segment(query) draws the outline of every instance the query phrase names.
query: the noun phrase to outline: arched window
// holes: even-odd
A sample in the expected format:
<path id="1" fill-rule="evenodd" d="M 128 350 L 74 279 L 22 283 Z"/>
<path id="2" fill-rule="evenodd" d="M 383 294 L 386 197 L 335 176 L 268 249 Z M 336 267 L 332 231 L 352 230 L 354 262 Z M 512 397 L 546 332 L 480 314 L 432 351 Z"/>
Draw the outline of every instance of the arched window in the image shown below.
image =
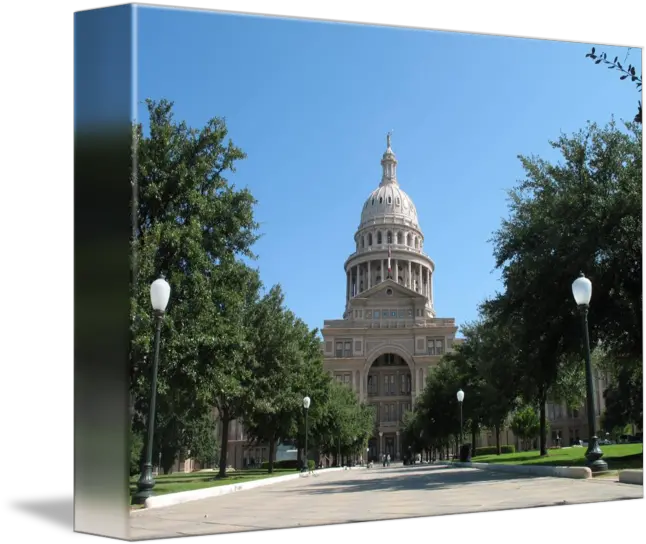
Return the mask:
<path id="1" fill-rule="evenodd" d="M 368 245 L 371 246 L 372 246 L 373 242 L 372 233 L 369 233 L 368 236 Z"/>
<path id="2" fill-rule="evenodd" d="M 410 233 L 408 233 L 407 236 L 407 246 L 409 246 L 409 248 L 412 244 L 412 237 Z"/>
<path id="3" fill-rule="evenodd" d="M 418 249 L 419 245 L 419 241 L 417 237 L 414 238 L 415 248 Z"/>
<path id="4" fill-rule="evenodd" d="M 379 203 L 382 204 L 383 202 L 383 197 L 379 197 Z"/>
<path id="5" fill-rule="evenodd" d="M 388 197 L 387 201 L 390 206 L 392 204 L 392 200 L 391 196 L 388 196 Z"/>
<path id="6" fill-rule="evenodd" d="M 388 244 L 392 244 L 392 240 L 393 240 L 392 236 L 392 232 L 390 231 L 388 231 L 387 234 L 387 242 Z"/>
<path id="7" fill-rule="evenodd" d="M 397 244 L 399 244 L 401 245 L 403 241 L 403 236 L 401 232 L 398 232 L 397 235 Z"/>
<path id="8" fill-rule="evenodd" d="M 396 206 L 400 206 L 400 199 L 398 196 L 396 199 Z"/>
<path id="9" fill-rule="evenodd" d="M 382 244 L 382 234 L 380 230 L 377 234 L 377 244 L 380 245 Z"/>
<path id="10" fill-rule="evenodd" d="M 361 238 L 361 248 L 364 248 L 365 246 L 365 236 L 362 235 Z"/>

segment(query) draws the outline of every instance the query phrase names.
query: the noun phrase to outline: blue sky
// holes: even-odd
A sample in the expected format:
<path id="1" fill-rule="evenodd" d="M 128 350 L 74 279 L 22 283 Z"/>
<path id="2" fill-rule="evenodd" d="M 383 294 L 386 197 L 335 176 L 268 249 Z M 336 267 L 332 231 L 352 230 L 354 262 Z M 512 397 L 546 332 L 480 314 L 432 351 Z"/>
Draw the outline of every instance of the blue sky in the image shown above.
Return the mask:
<path id="1" fill-rule="evenodd" d="M 436 263 L 434 286 L 435 306 L 439 317 L 455 317 L 458 324 L 477 318 L 477 304 L 501 288 L 488 240 L 507 214 L 506 191 L 522 177 L 518 154 L 533 154 L 556 159 L 547 141 L 583 128 L 588 120 L 604 124 L 612 118 L 633 120 L 639 96 L 633 83 L 619 81 L 619 74 L 583 58 L 592 45 L 513 38 L 220 14 L 211 12 L 139 7 L 138 12 L 138 98 L 168 99 L 175 102 L 175 116 L 197 129 L 213 116 L 226 117 L 230 138 L 249 155 L 228 178 L 238 186 L 248 186 L 258 201 L 256 212 L 263 236 L 255 247 L 262 278 L 267 287 L 280 282 L 286 293 L 288 306 L 312 327 L 322 327 L 324 319 L 339 318 L 344 309 L 345 281 L 343 262 L 354 249 L 353 237 L 365 198 L 379 184 L 386 131 L 393 130 L 392 147 L 398 158 L 398 180 L 415 202 L 425 238 L 425 250 Z M 626 48 L 596 47 L 611 56 L 626 57 Z M 641 70 L 641 51 L 633 48 L 628 59 Z M 145 108 L 138 108 L 139 119 L 145 123 Z"/>

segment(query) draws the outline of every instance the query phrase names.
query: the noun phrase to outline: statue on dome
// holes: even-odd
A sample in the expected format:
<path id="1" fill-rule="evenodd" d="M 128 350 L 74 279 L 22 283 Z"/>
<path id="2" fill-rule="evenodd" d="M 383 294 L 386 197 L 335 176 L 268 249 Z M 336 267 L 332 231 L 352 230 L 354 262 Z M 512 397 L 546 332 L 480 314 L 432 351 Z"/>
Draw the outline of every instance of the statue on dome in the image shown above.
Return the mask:
<path id="1" fill-rule="evenodd" d="M 391 136 L 393 131 L 392 130 L 387 133 L 387 148 L 390 148 L 391 146 Z"/>

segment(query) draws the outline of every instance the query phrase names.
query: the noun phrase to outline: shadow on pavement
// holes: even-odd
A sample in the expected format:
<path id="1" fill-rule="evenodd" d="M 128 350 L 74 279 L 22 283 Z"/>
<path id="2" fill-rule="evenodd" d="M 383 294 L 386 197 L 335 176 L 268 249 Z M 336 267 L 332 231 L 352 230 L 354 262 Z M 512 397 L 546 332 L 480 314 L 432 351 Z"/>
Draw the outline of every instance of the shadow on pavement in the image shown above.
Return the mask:
<path id="1" fill-rule="evenodd" d="M 13 507 L 32 515 L 55 523 L 66 528 L 73 529 L 74 509 L 72 498 L 62 498 L 43 501 L 18 502 L 13 504 Z"/>
<path id="2" fill-rule="evenodd" d="M 289 492 L 305 494 L 325 494 L 346 493 L 370 491 L 398 491 L 427 490 L 466 486 L 486 483 L 537 479 L 537 476 L 487 472 L 475 469 L 471 470 L 462 469 L 458 470 L 441 467 L 423 467 L 429 470 L 409 470 L 405 467 L 401 469 L 393 468 L 380 470 L 372 470 L 364 472 L 365 476 L 381 473 L 384 477 L 358 478 L 348 480 L 320 481 L 311 482 L 308 486 L 289 490 Z M 286 491 L 281 489 L 281 493 Z"/>

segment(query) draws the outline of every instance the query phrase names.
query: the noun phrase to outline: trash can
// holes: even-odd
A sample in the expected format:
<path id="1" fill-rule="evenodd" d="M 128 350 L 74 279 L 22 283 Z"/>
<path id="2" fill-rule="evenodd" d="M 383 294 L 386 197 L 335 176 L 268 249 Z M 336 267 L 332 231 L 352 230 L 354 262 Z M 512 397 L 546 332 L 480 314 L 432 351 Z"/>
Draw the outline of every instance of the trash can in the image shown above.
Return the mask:
<path id="1" fill-rule="evenodd" d="M 463 444 L 460 448 L 459 456 L 460 462 L 470 462 L 471 460 L 471 444 Z"/>

